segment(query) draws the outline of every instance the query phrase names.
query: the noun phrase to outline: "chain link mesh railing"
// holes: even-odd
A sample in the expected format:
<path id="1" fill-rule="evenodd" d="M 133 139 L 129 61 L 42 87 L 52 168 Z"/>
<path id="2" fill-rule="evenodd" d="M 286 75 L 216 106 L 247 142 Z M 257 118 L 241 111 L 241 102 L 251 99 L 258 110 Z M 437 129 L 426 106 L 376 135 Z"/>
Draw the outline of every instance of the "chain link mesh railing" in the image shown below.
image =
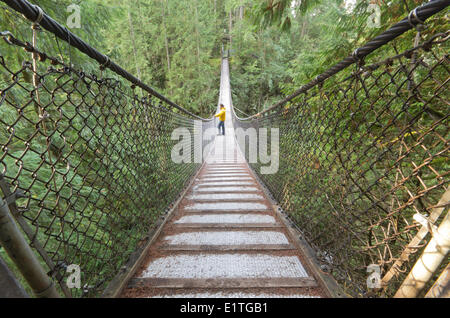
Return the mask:
<path id="1" fill-rule="evenodd" d="M 153 94 L 124 78 L 112 78 L 112 72 L 104 68 L 96 74 L 85 73 L 38 49 L 39 37 L 46 35 L 34 23 L 32 43 L 21 41 L 8 32 L 2 32 L 3 39 L 0 48 L 0 192 L 27 238 L 49 273 L 59 284 L 60 291 L 67 296 L 98 296 L 127 260 L 130 255 L 146 242 L 150 231 L 178 197 L 202 163 L 175 164 L 171 158 L 171 151 L 178 140 L 171 140 L 173 130 L 182 126 L 191 133 L 192 139 L 184 141 L 194 144 L 194 126 L 204 130 L 215 125 L 213 120 L 202 120 L 177 106 L 160 95 Z M 65 268 L 72 263 L 80 266 L 82 289 L 67 289 Z M 191 159 L 198 150 L 208 144 L 204 141 L 191 148 Z"/>
<path id="2" fill-rule="evenodd" d="M 297 93 L 264 112 L 245 119 L 234 114 L 235 128 L 268 128 L 267 140 L 259 140 L 259 145 L 269 142 L 271 128 L 279 129 L 279 171 L 274 174 L 262 174 L 260 168 L 267 165 L 260 162 L 250 163 L 254 170 L 292 221 L 315 250 L 323 269 L 331 271 L 346 292 L 355 296 L 384 295 L 392 297 L 431 237 L 427 229 L 429 225 L 438 226 L 448 211 L 449 135 L 449 104 L 448 31 L 438 31 L 446 26 L 439 23 L 446 19 L 440 17 L 429 28 L 387 44 L 381 59 L 374 54 L 365 63 L 354 54 L 354 67 L 338 71 L 331 69 L 301 89 Z M 368 268 L 372 263 L 381 267 L 382 289 L 371 290 L 367 288 Z M 414 220 L 418 215 L 430 222 L 424 226 Z M 448 265 L 448 259 L 441 264 L 441 269 Z M 242 149 L 248 158 L 248 149 Z"/>

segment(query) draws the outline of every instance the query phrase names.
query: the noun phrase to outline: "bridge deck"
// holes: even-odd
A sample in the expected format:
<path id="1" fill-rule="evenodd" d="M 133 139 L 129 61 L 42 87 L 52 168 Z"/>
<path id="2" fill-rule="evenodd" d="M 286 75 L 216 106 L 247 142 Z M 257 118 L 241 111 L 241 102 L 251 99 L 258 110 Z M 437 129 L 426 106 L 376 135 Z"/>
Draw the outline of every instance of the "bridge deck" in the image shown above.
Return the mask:
<path id="1" fill-rule="evenodd" d="M 290 233 L 267 197 L 243 158 L 235 142 L 232 124 L 228 113 L 226 124 L 226 136 L 217 136 L 213 152 L 204 165 L 178 207 L 165 224 L 158 238 L 150 248 L 145 260 L 124 291 L 121 297 L 322 297 L 326 295 L 319 286 L 311 271 L 306 265 L 304 258 Z"/>

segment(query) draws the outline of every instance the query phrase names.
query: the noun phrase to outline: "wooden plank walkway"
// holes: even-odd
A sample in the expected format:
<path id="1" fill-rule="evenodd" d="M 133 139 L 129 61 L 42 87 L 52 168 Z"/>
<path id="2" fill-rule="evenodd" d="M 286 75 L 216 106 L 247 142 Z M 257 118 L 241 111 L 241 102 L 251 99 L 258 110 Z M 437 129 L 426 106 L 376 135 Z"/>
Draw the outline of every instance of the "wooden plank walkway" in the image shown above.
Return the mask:
<path id="1" fill-rule="evenodd" d="M 204 165 L 178 207 L 166 222 L 159 236 L 149 250 L 147 256 L 133 278 L 129 282 L 121 297 L 183 297 L 183 295 L 207 297 L 238 295 L 246 295 L 251 298 L 263 295 L 274 297 L 321 297 L 326 296 L 307 266 L 295 240 L 291 235 L 268 199 L 243 158 L 234 141 L 232 127 L 227 125 L 227 136 L 217 136 L 215 146 L 216 152 L 212 154 L 215 161 Z M 226 179 L 213 181 L 214 185 L 208 180 L 220 172 L 220 178 L 238 173 L 247 180 L 248 184 L 243 185 Z M 228 191 L 220 191 L 232 186 Z"/>
<path id="2" fill-rule="evenodd" d="M 166 221 L 157 238 L 147 251 L 147 254 L 120 297 L 200 297 L 323 297 L 328 295 L 320 285 L 312 273 L 318 273 L 307 266 L 306 256 L 302 254 L 297 241 L 267 197 L 245 160 L 235 140 L 232 120 L 228 62 L 224 60 L 222 67 L 220 102 L 226 106 L 226 136 L 217 135 L 213 150 L 180 203 Z"/>

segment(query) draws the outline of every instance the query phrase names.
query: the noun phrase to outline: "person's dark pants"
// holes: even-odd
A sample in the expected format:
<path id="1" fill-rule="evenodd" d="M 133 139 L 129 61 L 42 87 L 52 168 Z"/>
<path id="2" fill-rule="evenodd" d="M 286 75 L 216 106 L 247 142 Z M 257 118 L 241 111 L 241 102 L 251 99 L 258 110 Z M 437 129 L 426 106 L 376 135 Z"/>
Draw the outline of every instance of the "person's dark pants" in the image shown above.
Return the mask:
<path id="1" fill-rule="evenodd" d="M 222 127 L 222 135 L 225 135 L 225 122 L 223 121 L 219 121 L 218 130 L 219 128 L 219 133 L 220 135 L 220 130 Z"/>

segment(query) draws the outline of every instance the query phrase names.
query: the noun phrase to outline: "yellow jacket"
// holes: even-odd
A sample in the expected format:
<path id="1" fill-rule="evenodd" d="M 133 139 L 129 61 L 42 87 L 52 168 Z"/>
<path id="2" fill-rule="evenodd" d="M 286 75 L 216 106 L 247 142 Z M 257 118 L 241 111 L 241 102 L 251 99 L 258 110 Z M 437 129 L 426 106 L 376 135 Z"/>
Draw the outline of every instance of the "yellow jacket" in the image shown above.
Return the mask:
<path id="1" fill-rule="evenodd" d="M 217 115 L 216 113 L 215 117 L 219 117 L 220 122 L 221 121 L 225 121 L 226 113 L 225 109 L 221 110 Z"/>

